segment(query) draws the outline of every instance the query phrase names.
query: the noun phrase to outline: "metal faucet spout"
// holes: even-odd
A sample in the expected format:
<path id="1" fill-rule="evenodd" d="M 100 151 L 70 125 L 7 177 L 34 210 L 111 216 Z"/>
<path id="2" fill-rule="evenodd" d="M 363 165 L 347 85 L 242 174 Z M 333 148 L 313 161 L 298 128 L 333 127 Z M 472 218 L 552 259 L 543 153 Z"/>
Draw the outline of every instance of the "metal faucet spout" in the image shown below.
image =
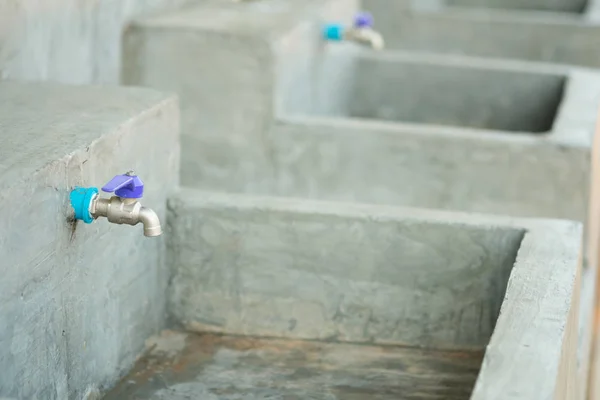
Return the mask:
<path id="1" fill-rule="evenodd" d="M 160 221 L 156 213 L 151 209 L 145 207 L 141 207 L 139 214 L 139 221 L 143 224 L 144 228 L 144 236 L 148 237 L 152 237 L 161 236 L 162 232 Z"/>
<path id="2" fill-rule="evenodd" d="M 103 198 L 97 197 L 92 200 L 90 211 L 95 220 L 100 217 L 105 217 L 109 222 L 117 224 L 137 225 L 138 223 L 142 223 L 144 227 L 144 236 L 151 237 L 161 236 L 162 232 L 160 221 L 157 215 L 152 209 L 144 207 L 138 202 L 132 199 L 123 199 L 117 196 L 109 198 Z"/>
<path id="3" fill-rule="evenodd" d="M 360 13 L 355 16 L 354 23 L 351 27 L 347 27 L 342 24 L 336 23 L 332 23 L 326 24 L 323 33 L 325 40 L 336 41 L 352 41 L 359 44 L 368 46 L 376 50 L 382 50 L 384 47 L 384 40 L 382 34 L 373 29 L 373 17 L 368 13 Z"/>

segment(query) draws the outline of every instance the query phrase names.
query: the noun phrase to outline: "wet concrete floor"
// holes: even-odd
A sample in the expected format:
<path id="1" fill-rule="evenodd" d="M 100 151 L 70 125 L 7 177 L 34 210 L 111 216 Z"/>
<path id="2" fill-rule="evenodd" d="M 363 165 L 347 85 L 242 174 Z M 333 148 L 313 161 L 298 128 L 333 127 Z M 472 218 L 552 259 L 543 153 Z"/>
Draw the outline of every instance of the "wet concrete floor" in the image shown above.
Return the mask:
<path id="1" fill-rule="evenodd" d="M 456 352 L 423 350 L 399 347 L 360 345 L 224 336 L 209 334 L 190 334 L 166 331 L 148 343 L 150 349 L 116 388 L 106 395 L 106 400 L 305 400 L 443 400 L 468 400 L 481 364 L 483 352 Z"/>

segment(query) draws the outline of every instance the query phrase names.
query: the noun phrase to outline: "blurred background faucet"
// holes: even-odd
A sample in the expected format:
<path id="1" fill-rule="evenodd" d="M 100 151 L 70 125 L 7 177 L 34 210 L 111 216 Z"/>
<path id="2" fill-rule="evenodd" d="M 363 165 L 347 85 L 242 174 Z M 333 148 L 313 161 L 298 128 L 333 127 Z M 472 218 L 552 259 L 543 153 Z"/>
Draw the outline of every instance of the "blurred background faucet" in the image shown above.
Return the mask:
<path id="1" fill-rule="evenodd" d="M 342 24 L 332 23 L 326 25 L 324 31 L 324 39 L 330 41 L 351 41 L 364 46 L 367 46 L 375 50 L 382 50 L 384 47 L 384 41 L 383 37 L 380 33 L 373 29 L 373 18 L 371 14 L 362 11 L 355 16 L 353 26 L 351 27 L 346 27 Z"/>

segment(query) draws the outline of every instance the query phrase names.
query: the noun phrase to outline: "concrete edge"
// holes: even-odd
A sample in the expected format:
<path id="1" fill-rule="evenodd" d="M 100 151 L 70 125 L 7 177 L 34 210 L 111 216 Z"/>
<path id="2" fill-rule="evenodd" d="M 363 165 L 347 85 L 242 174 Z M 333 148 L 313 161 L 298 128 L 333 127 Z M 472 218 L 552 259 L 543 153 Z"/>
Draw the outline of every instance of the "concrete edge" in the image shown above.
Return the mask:
<path id="1" fill-rule="evenodd" d="M 481 370 L 471 400 L 498 400 L 507 398 L 527 400 L 538 399 L 574 399 L 572 391 L 558 396 L 566 380 L 574 380 L 577 373 L 577 351 L 579 300 L 580 296 L 578 278 L 581 268 L 581 242 L 582 226 L 557 226 L 553 229 L 547 224 L 543 227 L 534 227 L 526 233 L 509 280 L 505 297 L 495 329 L 487 348 Z M 572 254 L 577 254 L 577 260 L 573 259 Z"/>
<path id="2" fill-rule="evenodd" d="M 0 176 L 0 190 L 5 190 L 17 186 L 34 178 L 40 173 L 60 162 L 67 162 L 83 151 L 88 147 L 103 139 L 108 135 L 115 135 L 125 127 L 136 122 L 140 118 L 144 118 L 156 112 L 167 105 L 177 110 L 177 118 L 179 121 L 179 99 L 178 95 L 141 87 L 128 86 L 121 90 L 132 90 L 151 93 L 159 97 L 156 102 L 146 107 L 141 107 L 136 113 L 132 113 L 128 119 L 124 119 L 120 125 L 116 125 L 112 130 L 108 130 L 102 133 L 93 140 L 81 140 L 71 144 L 72 150 L 66 150 L 62 156 L 41 161 L 39 165 L 32 166 L 30 171 L 23 173 L 23 171 L 16 171 L 12 174 L 7 174 Z M 84 91 L 86 87 L 101 87 L 98 85 L 77 86 Z M 71 85 L 49 84 L 56 86 L 73 86 Z M 26 83 L 28 85 L 34 85 L 36 84 Z M 81 184 L 80 182 L 75 184 Z"/>
<path id="3" fill-rule="evenodd" d="M 481 69 L 493 71 L 508 71 L 532 73 L 537 74 L 560 75 L 566 75 L 573 70 L 587 69 L 579 66 L 569 66 L 551 63 L 536 61 L 530 61 L 514 59 L 487 57 L 473 55 L 451 54 L 444 54 L 428 51 L 421 51 L 394 49 L 386 50 L 382 52 L 376 52 L 362 48 L 332 47 L 328 48 L 328 56 L 341 57 L 355 57 L 365 59 L 370 59 L 379 60 L 387 62 L 398 62 L 453 67 L 458 67 L 470 69 Z"/>
<path id="4" fill-rule="evenodd" d="M 574 14 L 548 11 L 534 10 L 512 10 L 490 9 L 475 9 L 468 7 L 453 6 L 422 9 L 412 6 L 411 12 L 426 15 L 434 15 L 438 17 L 459 20 L 468 20 L 467 22 L 485 23 L 496 24 L 494 23 L 511 24 L 524 24 L 588 26 L 594 17 L 590 9 L 587 14 Z"/>
<path id="5" fill-rule="evenodd" d="M 569 73 L 565 86 L 562 100 L 559 106 L 553 126 L 551 135 L 552 139 L 562 144 L 567 145 L 571 144 L 575 146 L 582 147 L 591 148 L 595 132 L 597 115 L 597 109 L 600 104 L 600 73 L 586 69 L 574 68 Z M 589 104 L 595 103 L 597 107 L 589 107 Z"/>
<path id="6" fill-rule="evenodd" d="M 536 232 L 548 232 L 567 235 L 578 235 L 582 232 L 583 226 L 581 222 L 561 219 L 539 218 L 526 218 L 477 213 L 458 212 L 389 205 L 376 205 L 360 203 L 328 201 L 299 198 L 236 194 L 217 192 L 207 192 L 193 188 L 181 187 L 169 198 L 169 203 L 174 202 L 181 204 L 186 204 L 190 207 L 241 208 L 267 208 L 284 211 L 291 210 L 295 212 L 322 215 L 337 215 L 345 217 L 358 217 L 376 220 L 412 219 L 442 223 L 469 225 L 492 225 L 500 227 L 523 229 Z"/>
<path id="7" fill-rule="evenodd" d="M 282 127 L 289 126 L 320 126 L 324 128 L 329 128 L 349 130 L 359 134 L 363 132 L 372 135 L 373 130 L 388 135 L 408 135 L 437 137 L 445 135 L 448 139 L 490 142 L 495 142 L 499 144 L 517 144 L 525 146 L 535 146 L 543 143 L 559 145 L 545 136 L 524 132 L 518 132 L 510 133 L 502 131 L 484 130 L 474 128 L 446 126 L 430 124 L 402 123 L 352 118 L 321 117 L 311 116 L 302 116 L 283 114 L 276 118 L 275 124 Z M 580 146 L 572 146 L 579 148 Z"/>

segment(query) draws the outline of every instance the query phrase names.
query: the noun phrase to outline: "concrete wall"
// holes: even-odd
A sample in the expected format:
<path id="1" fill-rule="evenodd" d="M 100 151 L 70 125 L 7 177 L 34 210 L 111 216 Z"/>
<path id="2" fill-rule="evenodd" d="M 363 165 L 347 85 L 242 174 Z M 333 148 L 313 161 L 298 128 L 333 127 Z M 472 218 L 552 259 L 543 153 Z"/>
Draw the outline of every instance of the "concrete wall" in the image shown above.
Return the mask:
<path id="1" fill-rule="evenodd" d="M 73 222 L 68 196 L 73 185 L 101 186 L 115 175 L 133 168 L 145 182 L 146 191 L 141 203 L 156 210 L 164 224 L 167 197 L 178 184 L 178 106 L 175 98 L 144 89 L 4 83 L 0 85 L 0 118 L 3 133 L 0 137 L 0 238 L 2 277 L 0 285 L 0 396 L 19 399 L 79 399 L 99 388 L 106 388 L 129 369 L 143 347 L 145 339 L 163 327 L 165 319 L 165 289 L 167 277 L 165 265 L 165 238 L 144 238 L 141 226 L 113 225 L 102 219 L 90 225 Z"/>
<path id="2" fill-rule="evenodd" d="M 203 0 L 0 0 L 0 79 L 23 80 L 37 80 L 79 84 L 92 83 L 115 83 L 119 82 L 121 52 L 121 37 L 124 26 L 135 16 L 181 5 L 190 2 Z"/>
<path id="3" fill-rule="evenodd" d="M 170 225 L 173 231 L 169 245 L 173 277 L 170 287 L 171 313 L 190 328 L 238 334 L 360 342 L 392 343 L 433 348 L 483 348 L 489 341 L 502 303 L 507 282 L 524 234 L 524 230 L 496 227 L 439 223 L 431 221 L 403 221 L 374 214 L 374 208 L 365 208 L 367 214 L 351 212 L 342 204 L 339 212 L 331 213 L 332 206 L 317 203 L 229 196 L 185 190 L 170 201 Z"/>

